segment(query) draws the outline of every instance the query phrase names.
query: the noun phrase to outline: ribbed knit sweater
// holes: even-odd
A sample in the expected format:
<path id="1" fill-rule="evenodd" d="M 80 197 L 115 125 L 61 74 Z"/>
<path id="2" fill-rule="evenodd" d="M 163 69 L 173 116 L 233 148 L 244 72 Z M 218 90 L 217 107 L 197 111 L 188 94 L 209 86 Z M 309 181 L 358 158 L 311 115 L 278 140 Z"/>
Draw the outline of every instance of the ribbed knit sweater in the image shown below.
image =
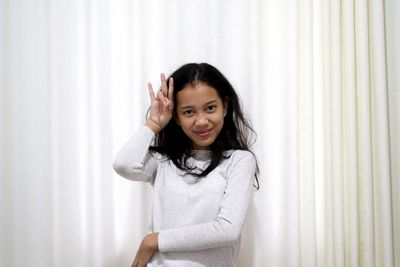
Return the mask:
<path id="1" fill-rule="evenodd" d="M 240 246 L 240 238 L 251 196 L 256 165 L 255 158 L 250 152 L 241 150 L 230 150 L 225 153 L 230 157 L 225 159 L 211 172 L 204 178 L 196 178 L 192 175 L 186 174 L 165 157 L 155 152 L 149 153 L 149 146 L 153 143 L 154 135 L 151 129 L 143 125 L 120 150 L 114 158 L 113 167 L 118 174 L 130 180 L 148 182 L 153 185 L 152 222 L 150 228 L 154 232 L 159 232 L 158 239 L 159 251 L 154 254 L 147 266 L 182 267 L 198 267 L 203 266 L 212 267 L 235 266 Z M 204 170 L 210 162 L 211 151 L 205 150 L 193 150 L 188 163 Z"/>

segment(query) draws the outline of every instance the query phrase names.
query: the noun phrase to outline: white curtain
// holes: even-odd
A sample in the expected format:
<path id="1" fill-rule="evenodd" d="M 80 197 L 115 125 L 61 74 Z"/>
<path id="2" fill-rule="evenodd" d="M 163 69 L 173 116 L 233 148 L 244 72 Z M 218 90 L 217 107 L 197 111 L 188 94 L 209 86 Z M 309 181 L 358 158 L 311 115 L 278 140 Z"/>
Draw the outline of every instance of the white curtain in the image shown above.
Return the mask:
<path id="1" fill-rule="evenodd" d="M 151 186 L 127 181 L 112 172 L 112 157 L 143 122 L 148 103 L 146 81 L 158 82 L 160 72 L 170 73 L 182 64 L 189 62 L 210 62 L 225 74 L 240 94 L 244 107 L 258 134 L 255 148 L 261 167 L 261 190 L 255 193 L 243 234 L 238 267 L 257 266 L 400 266 L 400 73 L 399 32 L 400 2 L 395 0 L 281 0 L 220 0 L 147 0 L 0 0 L 0 266 L 129 266 L 149 223 L 151 206 Z"/>

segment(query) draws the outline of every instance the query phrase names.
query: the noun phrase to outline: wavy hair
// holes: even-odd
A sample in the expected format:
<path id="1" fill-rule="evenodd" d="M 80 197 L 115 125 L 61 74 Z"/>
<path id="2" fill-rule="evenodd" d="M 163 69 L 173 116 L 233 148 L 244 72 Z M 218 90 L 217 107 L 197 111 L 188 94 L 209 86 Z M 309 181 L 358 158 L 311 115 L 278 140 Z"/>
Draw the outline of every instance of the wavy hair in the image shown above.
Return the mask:
<path id="1" fill-rule="evenodd" d="M 154 145 L 150 147 L 150 151 L 155 151 L 165 156 L 175 164 L 180 169 L 199 178 L 205 177 L 219 165 L 222 160 L 231 157 L 224 152 L 228 150 L 245 150 L 250 152 L 255 156 L 250 147 L 256 135 L 250 123 L 246 118 L 242 110 L 239 98 L 233 87 L 223 74 L 212 65 L 205 63 L 190 63 L 182 66 L 172 73 L 166 81 L 168 86 L 170 78 L 173 77 L 174 83 L 174 90 L 173 97 L 174 103 L 177 103 L 177 93 L 188 85 L 194 86 L 200 82 L 209 86 L 215 88 L 220 98 L 227 101 L 227 111 L 221 131 L 214 142 L 210 147 L 212 152 L 210 163 L 206 169 L 196 172 L 197 168 L 190 165 L 188 161 L 192 153 L 192 142 L 186 135 L 177 123 L 175 119 L 171 119 L 167 126 L 156 135 Z M 255 188 L 259 190 L 259 183 L 258 178 L 259 168 L 256 158 L 256 170 L 255 177 L 256 183 Z M 176 117 L 176 106 L 174 104 L 173 117 Z"/>

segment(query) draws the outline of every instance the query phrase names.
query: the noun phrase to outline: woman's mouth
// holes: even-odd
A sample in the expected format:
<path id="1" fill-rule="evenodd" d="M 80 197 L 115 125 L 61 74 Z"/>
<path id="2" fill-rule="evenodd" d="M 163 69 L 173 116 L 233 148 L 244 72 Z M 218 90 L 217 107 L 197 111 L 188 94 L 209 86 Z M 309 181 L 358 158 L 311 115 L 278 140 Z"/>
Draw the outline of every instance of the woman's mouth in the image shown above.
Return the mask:
<path id="1" fill-rule="evenodd" d="M 212 130 L 213 129 L 208 129 L 210 130 L 200 131 L 195 131 L 195 134 L 199 136 L 205 138 L 203 137 L 208 137 L 210 134 Z"/>

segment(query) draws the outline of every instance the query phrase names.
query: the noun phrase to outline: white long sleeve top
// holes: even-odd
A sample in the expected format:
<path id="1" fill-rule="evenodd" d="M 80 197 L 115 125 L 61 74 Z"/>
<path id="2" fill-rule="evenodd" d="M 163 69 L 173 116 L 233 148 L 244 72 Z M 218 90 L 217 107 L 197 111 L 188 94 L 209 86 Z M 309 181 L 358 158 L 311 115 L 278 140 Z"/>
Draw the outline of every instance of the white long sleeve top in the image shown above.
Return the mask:
<path id="1" fill-rule="evenodd" d="M 148 182 L 153 185 L 152 222 L 150 227 L 153 232 L 159 232 L 158 239 L 159 251 L 154 254 L 147 266 L 180 267 L 198 267 L 203 266 L 212 267 L 235 266 L 240 246 L 240 237 L 251 197 L 256 166 L 255 158 L 250 152 L 241 150 L 233 150 L 225 152 L 231 156 L 224 160 L 211 172 L 204 178 L 196 178 L 181 171 L 169 160 L 157 153 L 149 153 L 149 147 L 152 143 L 154 136 L 153 130 L 143 125 L 120 150 L 114 158 L 113 167 L 118 174 L 130 180 Z M 211 152 L 206 150 L 194 150 L 189 160 L 191 164 L 203 169 L 209 164 Z"/>

